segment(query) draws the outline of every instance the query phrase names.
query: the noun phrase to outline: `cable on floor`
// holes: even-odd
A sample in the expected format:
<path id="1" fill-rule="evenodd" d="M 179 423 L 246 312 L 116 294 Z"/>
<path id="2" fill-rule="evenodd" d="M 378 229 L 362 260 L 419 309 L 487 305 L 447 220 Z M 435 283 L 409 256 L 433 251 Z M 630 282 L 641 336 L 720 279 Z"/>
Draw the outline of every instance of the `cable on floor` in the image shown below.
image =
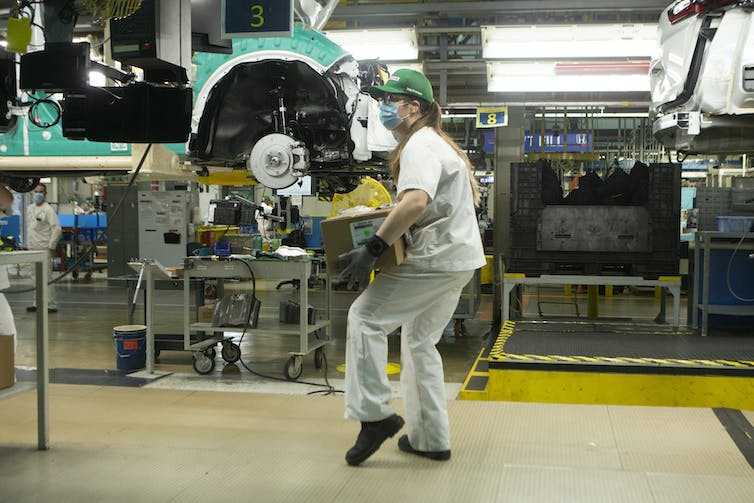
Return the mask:
<path id="1" fill-rule="evenodd" d="M 304 384 L 326 388 L 323 390 L 318 390 L 307 393 L 307 395 L 316 394 L 323 394 L 328 395 L 332 394 L 343 393 L 343 390 L 336 390 L 329 382 L 327 375 L 328 368 L 326 355 L 322 350 L 322 354 L 324 365 L 324 374 L 325 384 L 298 380 L 293 381 L 286 378 L 263 374 L 254 370 L 241 359 L 238 360 L 245 369 L 254 375 L 267 379 L 284 382 Z M 252 299 L 256 298 L 256 282 L 253 270 L 249 264 L 243 260 L 231 257 L 231 260 L 239 261 L 244 264 L 249 272 L 252 282 Z M 251 316 L 253 309 L 253 300 L 247 313 L 247 319 L 243 331 L 239 340 L 239 348 L 245 336 L 246 332 L 251 320 Z"/>

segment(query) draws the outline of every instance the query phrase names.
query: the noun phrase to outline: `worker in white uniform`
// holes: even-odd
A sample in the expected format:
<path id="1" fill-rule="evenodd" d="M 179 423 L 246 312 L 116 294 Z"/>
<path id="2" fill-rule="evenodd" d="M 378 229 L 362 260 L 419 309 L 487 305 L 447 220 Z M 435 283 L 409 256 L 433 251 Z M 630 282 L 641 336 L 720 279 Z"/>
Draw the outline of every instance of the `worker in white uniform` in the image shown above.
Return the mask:
<path id="1" fill-rule="evenodd" d="M 10 287 L 6 266 L 0 264 L 0 337 L 5 336 L 15 336 L 16 331 L 12 312 L 5 296 L 2 292 Z M 6 216 L 10 216 L 10 213 L 13 201 L 13 194 L 4 186 L 0 184 L 0 218 Z"/>
<path id="2" fill-rule="evenodd" d="M 45 201 L 47 192 L 45 184 L 37 184 L 31 192 L 33 202 L 27 209 L 26 216 L 27 220 L 27 248 L 31 250 L 47 250 L 50 255 L 48 266 L 49 277 L 52 278 L 52 261 L 62 234 L 62 229 L 57 214 L 50 204 Z M 57 312 L 55 283 L 51 283 L 48 288 L 48 312 Z M 28 306 L 27 311 L 32 312 L 36 311 L 36 306 Z"/>
<path id="3" fill-rule="evenodd" d="M 384 85 L 371 87 L 369 93 L 380 101 L 380 120 L 398 138 L 399 144 L 391 154 L 390 165 L 397 189 L 397 204 L 371 239 L 365 244 L 340 256 L 341 263 L 347 265 L 338 279 L 365 289 L 349 309 L 347 324 L 345 403 L 345 418 L 362 422 L 356 444 L 345 455 L 349 465 L 358 465 L 372 455 L 388 437 L 393 437 L 402 427 L 405 421 L 390 408 L 391 389 L 386 373 L 388 349 L 387 335 L 401 326 L 401 385 L 405 403 L 407 434 L 399 437 L 398 446 L 402 451 L 436 460 L 450 459 L 450 433 L 445 394 L 443 364 L 436 346 L 457 305 L 462 289 L 485 260 L 475 209 L 479 201 L 479 190 L 468 158 L 442 130 L 441 109 L 434 100 L 431 84 L 422 73 L 407 68 L 395 72 Z M 408 231 L 412 237 L 405 260 L 400 266 L 381 272 L 369 285 L 369 276 L 378 257 Z"/>
<path id="4" fill-rule="evenodd" d="M 255 214 L 255 219 L 257 223 L 259 233 L 265 238 L 269 238 L 270 236 L 271 227 L 270 220 L 265 217 L 271 215 L 273 211 L 273 207 L 271 198 L 265 195 L 262 199 L 261 203 L 257 208 Z"/>

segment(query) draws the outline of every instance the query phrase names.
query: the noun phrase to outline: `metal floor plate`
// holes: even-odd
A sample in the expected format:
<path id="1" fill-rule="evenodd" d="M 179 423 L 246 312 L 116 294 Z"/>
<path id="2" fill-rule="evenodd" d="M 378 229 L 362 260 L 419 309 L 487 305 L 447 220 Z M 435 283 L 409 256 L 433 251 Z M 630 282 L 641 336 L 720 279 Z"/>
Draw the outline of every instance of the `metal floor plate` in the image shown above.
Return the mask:
<path id="1" fill-rule="evenodd" d="M 588 368 L 594 369 L 601 364 L 616 366 L 633 367 L 650 366 L 656 370 L 661 368 L 716 369 L 723 371 L 754 372 L 754 343 L 750 338 L 713 336 L 703 337 L 696 335 L 684 328 L 674 329 L 668 326 L 625 322 L 551 322 L 525 321 L 516 323 L 514 328 L 505 341 L 503 349 L 496 354 L 493 349 L 490 367 L 499 367 L 515 363 L 583 364 Z"/>

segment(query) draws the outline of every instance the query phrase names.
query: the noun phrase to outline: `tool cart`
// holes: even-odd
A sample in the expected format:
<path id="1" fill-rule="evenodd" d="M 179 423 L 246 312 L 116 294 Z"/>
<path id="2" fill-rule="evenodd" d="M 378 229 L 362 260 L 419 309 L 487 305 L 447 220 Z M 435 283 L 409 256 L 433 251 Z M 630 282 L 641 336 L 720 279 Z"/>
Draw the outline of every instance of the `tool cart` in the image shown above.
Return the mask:
<path id="1" fill-rule="evenodd" d="M 296 380 L 301 376 L 303 369 L 303 357 L 313 351 L 315 368 L 321 368 L 324 361 L 324 347 L 331 339 L 330 327 L 331 293 L 329 281 L 326 285 L 326 305 L 323 318 L 309 323 L 309 292 L 306 286 L 312 270 L 312 257 L 305 257 L 282 259 L 267 257 L 239 256 L 233 255 L 228 257 L 186 257 L 184 265 L 184 349 L 193 352 L 195 371 L 200 374 L 207 374 L 213 371 L 215 366 L 215 347 L 219 342 L 222 346 L 221 355 L 226 362 L 237 362 L 241 357 L 240 347 L 226 334 L 243 332 L 252 336 L 256 333 L 277 334 L 284 336 L 298 335 L 298 350 L 290 351 L 283 370 L 287 379 Z M 259 318 L 258 322 L 253 315 L 248 316 L 242 325 L 222 326 L 205 322 L 193 322 L 194 317 L 190 311 L 190 282 L 192 278 L 214 278 L 218 280 L 218 291 L 222 290 L 222 282 L 229 279 L 248 280 L 265 280 L 296 279 L 300 280 L 299 297 L 299 321 L 297 325 L 281 323 L 276 319 Z M 192 344 L 191 337 L 192 333 L 206 333 L 208 337 Z M 258 314 L 259 306 L 252 303 L 252 309 L 256 308 Z"/>

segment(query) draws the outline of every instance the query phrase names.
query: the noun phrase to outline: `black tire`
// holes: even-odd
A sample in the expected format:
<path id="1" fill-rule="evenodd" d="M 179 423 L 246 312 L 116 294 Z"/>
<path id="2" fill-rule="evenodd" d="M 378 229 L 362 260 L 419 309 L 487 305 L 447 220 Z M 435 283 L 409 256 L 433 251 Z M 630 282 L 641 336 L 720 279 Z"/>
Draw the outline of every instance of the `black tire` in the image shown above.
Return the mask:
<path id="1" fill-rule="evenodd" d="M 237 344 L 233 343 L 227 343 L 222 345 L 221 355 L 224 360 L 229 363 L 234 363 L 240 360 L 241 356 L 241 352 L 240 348 Z"/>
<path id="2" fill-rule="evenodd" d="M 316 369 L 320 369 L 323 367 L 325 358 L 324 350 L 323 348 L 319 348 L 315 350 L 314 357 L 314 364 Z"/>
<path id="3" fill-rule="evenodd" d="M 302 374 L 303 370 L 303 366 L 301 357 L 291 356 L 285 365 L 284 370 L 284 374 L 287 379 L 293 381 L 298 379 Z"/>
<path id="4" fill-rule="evenodd" d="M 19 193 L 23 193 L 30 192 L 35 186 L 39 184 L 40 178 L 24 178 L 12 176 L 3 179 L 6 184 L 12 190 Z"/>
<path id="5" fill-rule="evenodd" d="M 206 353 L 194 353 L 193 367 L 196 372 L 201 375 L 205 375 L 210 373 L 214 370 L 215 366 L 215 362 L 214 358 L 209 358 Z"/>

